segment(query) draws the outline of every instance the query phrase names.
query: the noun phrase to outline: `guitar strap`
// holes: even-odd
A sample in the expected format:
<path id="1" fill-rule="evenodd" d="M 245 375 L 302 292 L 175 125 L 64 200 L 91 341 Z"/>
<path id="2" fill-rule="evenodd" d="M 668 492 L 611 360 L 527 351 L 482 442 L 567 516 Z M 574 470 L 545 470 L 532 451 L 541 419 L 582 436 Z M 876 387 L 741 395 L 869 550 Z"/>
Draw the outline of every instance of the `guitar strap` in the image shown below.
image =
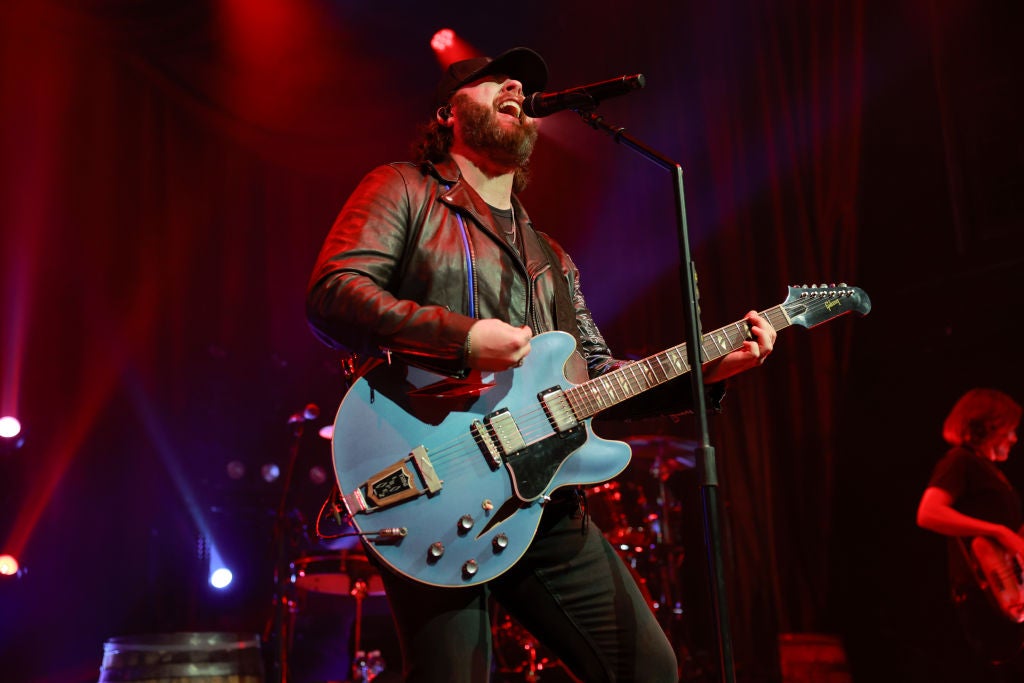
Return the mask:
<path id="1" fill-rule="evenodd" d="M 578 351 L 582 354 L 581 338 L 575 314 L 575 308 L 572 301 L 567 278 L 563 276 L 559 276 L 562 272 L 561 263 L 548 242 L 546 236 L 538 232 L 535 232 L 542 250 L 555 274 L 554 281 L 554 315 L 558 330 L 572 334 L 576 341 Z"/>

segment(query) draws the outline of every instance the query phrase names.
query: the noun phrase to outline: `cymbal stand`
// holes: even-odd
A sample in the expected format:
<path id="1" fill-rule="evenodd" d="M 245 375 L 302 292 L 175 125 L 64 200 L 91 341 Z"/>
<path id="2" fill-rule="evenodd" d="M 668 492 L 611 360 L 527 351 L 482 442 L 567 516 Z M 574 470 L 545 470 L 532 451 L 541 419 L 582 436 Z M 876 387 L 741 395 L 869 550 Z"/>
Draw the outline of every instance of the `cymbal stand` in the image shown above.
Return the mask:
<path id="1" fill-rule="evenodd" d="M 385 664 L 378 649 L 366 653 L 362 648 L 362 628 L 363 602 L 369 592 L 367 584 L 363 579 L 356 580 L 350 593 L 356 602 L 356 612 L 354 626 L 354 646 L 353 683 L 368 683 L 376 678 L 384 669 Z"/>
<path id="2" fill-rule="evenodd" d="M 299 448 L 304 431 L 304 419 L 294 419 L 289 421 L 293 429 L 293 438 L 289 448 L 287 465 L 285 469 L 281 495 L 276 513 L 273 534 L 273 541 L 275 553 L 273 576 L 274 598 L 274 608 L 264 634 L 264 642 L 274 642 L 273 670 L 268 679 L 271 683 L 289 683 L 288 655 L 291 649 L 296 606 L 289 589 L 290 583 L 288 543 L 291 539 L 291 517 L 287 512 L 287 501 Z"/>
<path id="3" fill-rule="evenodd" d="M 680 573 L 686 550 L 676 541 L 673 526 L 673 509 L 674 501 L 667 481 L 673 470 L 668 464 L 660 451 L 654 459 L 649 473 L 657 480 L 658 509 L 660 518 L 655 539 L 659 584 L 659 603 L 661 607 L 657 614 L 663 628 L 680 651 L 680 664 L 685 665 L 684 659 L 689 658 L 689 644 L 683 621 L 683 607 L 682 592 L 679 582 Z"/>

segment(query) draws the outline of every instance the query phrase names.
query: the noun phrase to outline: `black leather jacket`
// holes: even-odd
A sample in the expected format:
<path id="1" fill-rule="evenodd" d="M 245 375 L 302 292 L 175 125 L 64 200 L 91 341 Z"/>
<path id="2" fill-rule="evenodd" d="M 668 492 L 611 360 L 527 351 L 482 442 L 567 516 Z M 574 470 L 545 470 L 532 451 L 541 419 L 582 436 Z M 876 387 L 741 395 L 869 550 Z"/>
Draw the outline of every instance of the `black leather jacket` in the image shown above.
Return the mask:
<path id="1" fill-rule="evenodd" d="M 575 319 L 577 330 L 564 330 L 575 334 L 591 378 L 617 366 L 580 292 L 578 271 L 566 252 L 552 239 L 535 231 L 529 217 L 515 195 L 512 199 L 515 221 L 520 227 L 520 255 L 507 243 L 482 198 L 461 178 L 457 165 L 450 159 L 438 164 L 395 163 L 377 168 L 365 177 L 342 209 L 325 241 L 309 283 L 306 314 L 316 335 L 331 346 L 377 356 L 386 351 L 407 362 L 455 377 L 465 373 L 464 350 L 469 329 L 478 318 L 497 318 L 516 326 L 528 324 L 535 334 L 559 328 L 559 302 L 572 308 L 569 320 Z M 557 271 L 539 241 L 545 239 L 558 263 Z M 679 412 L 686 405 L 674 405 L 667 412 Z"/>

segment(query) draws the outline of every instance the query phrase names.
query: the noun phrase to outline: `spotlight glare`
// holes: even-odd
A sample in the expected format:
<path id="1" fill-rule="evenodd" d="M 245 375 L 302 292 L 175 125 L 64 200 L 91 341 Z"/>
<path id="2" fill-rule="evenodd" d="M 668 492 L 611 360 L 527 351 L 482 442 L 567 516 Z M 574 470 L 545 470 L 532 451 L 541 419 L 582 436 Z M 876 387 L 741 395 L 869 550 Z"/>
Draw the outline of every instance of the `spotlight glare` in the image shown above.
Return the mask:
<path id="1" fill-rule="evenodd" d="M 211 573 L 209 581 L 214 588 L 220 589 L 224 589 L 232 582 L 233 578 L 232 572 L 226 568 L 220 568 Z"/>
<path id="2" fill-rule="evenodd" d="M 271 483 L 277 480 L 280 475 L 280 470 L 277 464 L 271 463 L 267 463 L 261 469 L 261 473 L 263 478 L 267 483 Z"/>
<path id="3" fill-rule="evenodd" d="M 5 416 L 0 419 L 0 437 L 7 438 L 12 438 L 18 435 L 22 429 L 20 423 L 14 416 Z"/>
<path id="4" fill-rule="evenodd" d="M 0 575 L 5 576 L 16 576 L 19 570 L 19 565 L 17 559 L 11 555 L 7 554 L 0 555 Z"/>

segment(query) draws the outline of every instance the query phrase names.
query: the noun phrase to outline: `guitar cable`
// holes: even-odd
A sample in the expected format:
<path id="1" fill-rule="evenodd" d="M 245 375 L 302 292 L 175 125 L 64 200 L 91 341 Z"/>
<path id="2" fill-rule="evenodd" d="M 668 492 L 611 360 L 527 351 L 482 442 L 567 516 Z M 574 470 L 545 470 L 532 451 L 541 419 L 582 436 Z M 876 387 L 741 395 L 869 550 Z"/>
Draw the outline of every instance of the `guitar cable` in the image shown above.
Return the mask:
<path id="1" fill-rule="evenodd" d="M 335 485 L 318 513 L 315 525 L 315 532 L 318 538 L 325 540 L 331 540 L 353 536 L 363 538 L 374 536 L 380 539 L 398 539 L 407 535 L 407 527 L 388 527 L 372 531 L 363 532 L 357 531 L 326 535 L 321 529 L 321 522 L 329 515 L 339 527 L 344 525 L 342 514 L 349 516 L 341 502 L 339 486 Z"/>

